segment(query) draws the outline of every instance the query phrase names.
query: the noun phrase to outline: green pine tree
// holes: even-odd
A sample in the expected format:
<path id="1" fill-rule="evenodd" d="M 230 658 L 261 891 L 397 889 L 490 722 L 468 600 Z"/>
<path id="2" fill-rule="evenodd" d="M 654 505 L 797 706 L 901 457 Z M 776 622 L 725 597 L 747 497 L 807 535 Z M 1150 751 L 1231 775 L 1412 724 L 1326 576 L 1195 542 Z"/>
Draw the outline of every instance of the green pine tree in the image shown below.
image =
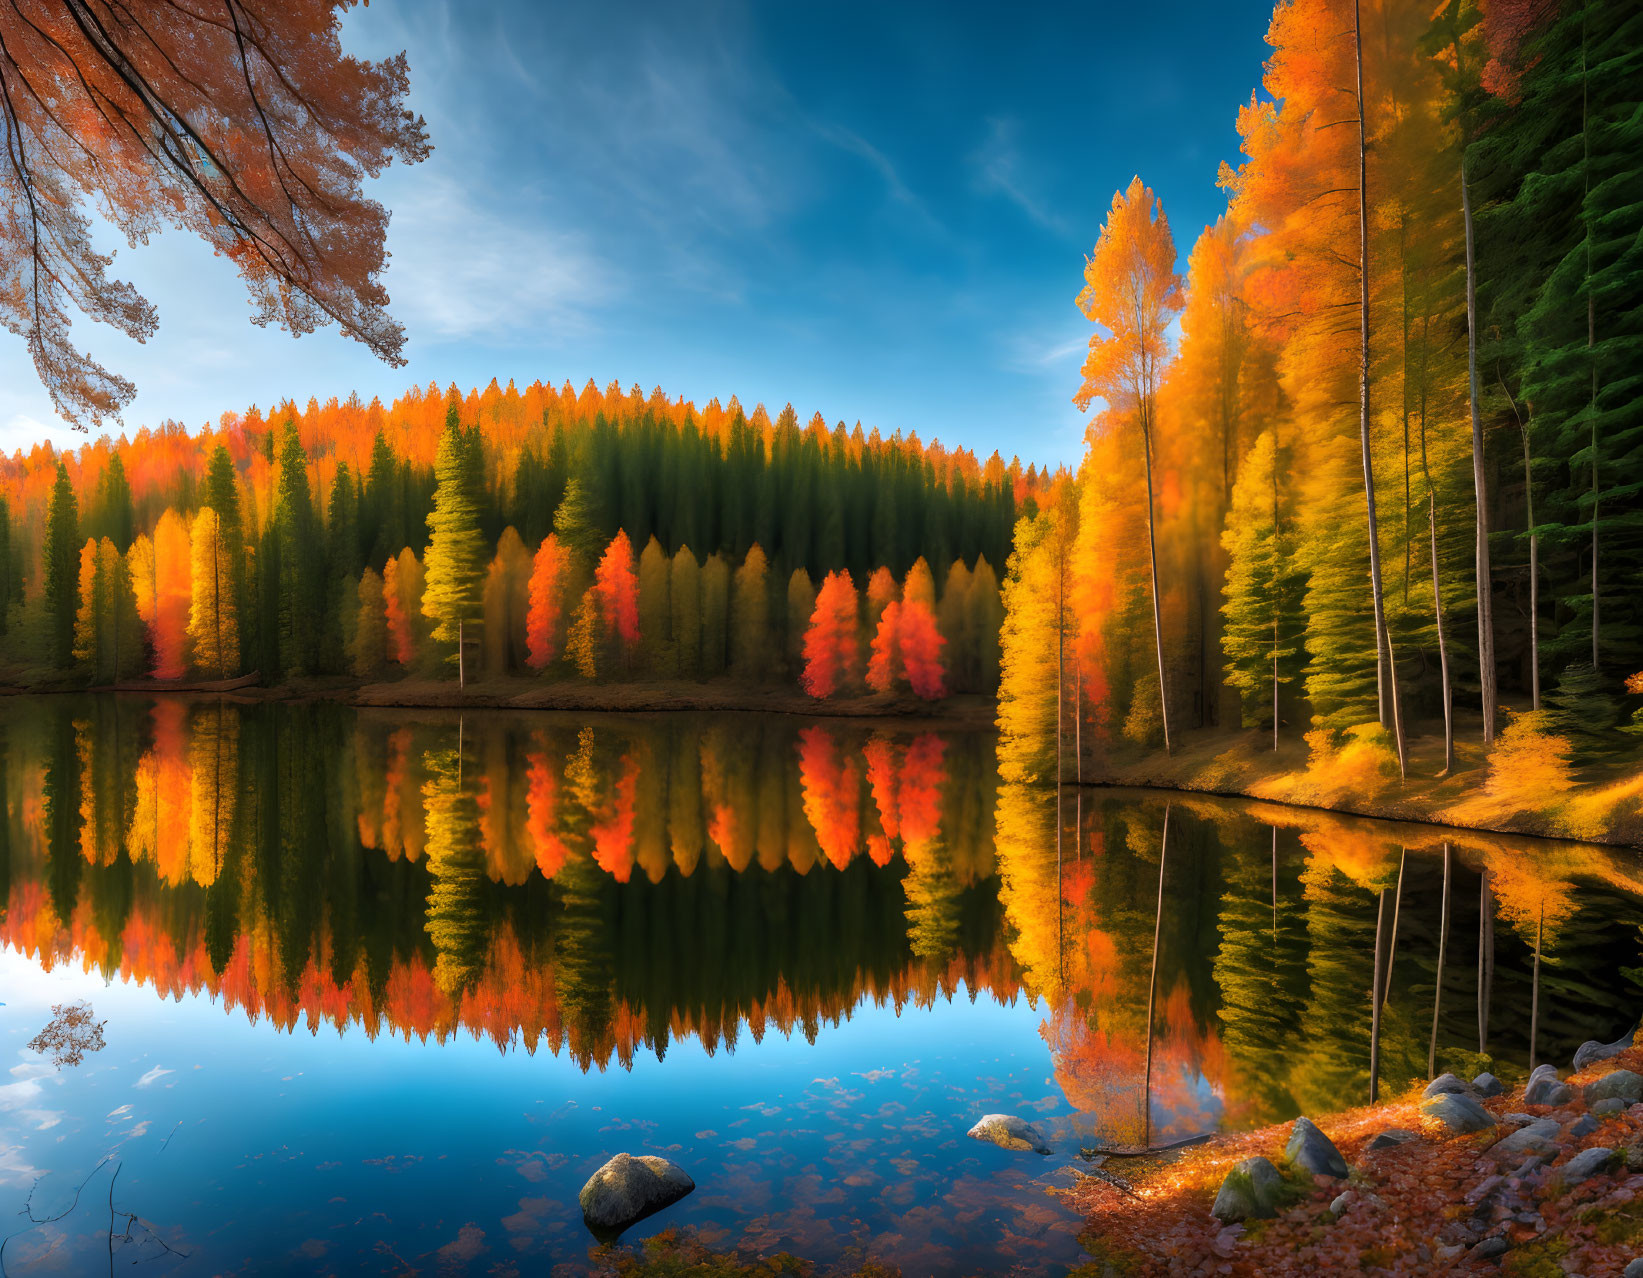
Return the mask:
<path id="1" fill-rule="evenodd" d="M 463 639 L 474 637 L 467 630 L 479 620 L 488 555 L 480 529 L 483 463 L 479 436 L 462 428 L 456 404 L 448 408 L 446 425 L 436 453 L 434 508 L 426 520 L 431 535 L 425 561 L 426 581 L 421 611 L 434 622 L 433 640 L 450 647 L 461 681 L 465 685 L 465 664 L 461 647 Z"/>
<path id="2" fill-rule="evenodd" d="M 51 663 L 65 670 L 73 664 L 74 629 L 79 603 L 79 561 L 80 537 L 77 499 L 64 462 L 59 458 L 54 484 L 49 498 L 43 554 L 45 595 L 50 624 L 48 653 Z"/>

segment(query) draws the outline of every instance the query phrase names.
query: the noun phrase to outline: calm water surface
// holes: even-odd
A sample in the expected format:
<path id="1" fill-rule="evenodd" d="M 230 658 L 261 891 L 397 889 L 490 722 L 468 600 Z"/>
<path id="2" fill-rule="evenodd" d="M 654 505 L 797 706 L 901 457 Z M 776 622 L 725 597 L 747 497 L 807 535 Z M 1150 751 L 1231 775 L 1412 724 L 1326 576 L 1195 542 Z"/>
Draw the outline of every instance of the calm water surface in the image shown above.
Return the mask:
<path id="1" fill-rule="evenodd" d="M 576 1190 L 615 1151 L 665 1153 L 692 1174 L 698 1192 L 626 1233 L 624 1247 L 675 1224 L 750 1255 L 786 1250 L 837 1270 L 880 1259 L 913 1274 L 1056 1273 L 1079 1261 L 1081 1221 L 1058 1201 L 1087 1147 L 1155 1142 L 1364 1103 L 1373 1059 L 1383 1093 L 1444 1068 L 1512 1075 L 1629 1027 L 1643 998 L 1643 870 L 1631 854 L 1191 797 L 1096 791 L 1055 796 L 999 784 L 991 736 L 732 716 L 646 719 L 417 712 L 105 697 L 0 702 L 0 1233 L 6 1274 L 73 1273 L 139 1260 L 150 1273 L 578 1273 L 588 1261 Z M 103 1024 L 103 1046 L 59 1067 L 29 1044 L 60 1007 L 83 999 Z M 964 1136 L 976 1117 L 995 1110 L 1022 1114 L 1051 1138 L 1052 1157 L 1008 1153 Z"/>

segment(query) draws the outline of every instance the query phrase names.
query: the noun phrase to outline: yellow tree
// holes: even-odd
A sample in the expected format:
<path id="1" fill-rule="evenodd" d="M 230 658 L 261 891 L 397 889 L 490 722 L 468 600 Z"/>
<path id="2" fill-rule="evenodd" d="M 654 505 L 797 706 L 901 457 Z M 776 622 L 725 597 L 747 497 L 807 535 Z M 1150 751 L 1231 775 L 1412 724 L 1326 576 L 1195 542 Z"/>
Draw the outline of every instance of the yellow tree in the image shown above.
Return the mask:
<path id="1" fill-rule="evenodd" d="M 237 665 L 239 645 L 231 549 L 226 543 L 217 511 L 206 505 L 195 515 L 191 531 L 191 602 L 187 632 L 193 643 L 196 664 L 205 672 L 219 678 L 228 675 Z"/>
<path id="2" fill-rule="evenodd" d="M 1076 299 L 1080 310 L 1100 331 L 1091 336 L 1075 404 L 1084 412 L 1097 397 L 1105 401 L 1113 418 L 1131 417 L 1141 433 L 1146 476 L 1149 553 L 1156 654 L 1165 750 L 1170 750 L 1168 704 L 1159 603 L 1152 463 L 1158 385 L 1168 356 L 1167 327 L 1182 305 L 1181 282 L 1174 269 L 1176 253 L 1168 222 L 1157 196 L 1136 176 L 1126 191 L 1117 193 L 1092 255 L 1086 261 L 1084 286 Z"/>

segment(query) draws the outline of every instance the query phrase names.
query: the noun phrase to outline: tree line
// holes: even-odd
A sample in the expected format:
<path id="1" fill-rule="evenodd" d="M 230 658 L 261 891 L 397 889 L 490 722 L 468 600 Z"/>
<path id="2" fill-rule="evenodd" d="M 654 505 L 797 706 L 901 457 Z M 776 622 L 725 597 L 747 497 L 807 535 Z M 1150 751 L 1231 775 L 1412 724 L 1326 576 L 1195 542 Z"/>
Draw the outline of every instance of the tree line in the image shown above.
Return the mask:
<path id="1" fill-rule="evenodd" d="M 1281 746 L 1284 726 L 1325 753 L 1368 724 L 1394 775 L 1456 768 L 1458 743 L 1535 749 L 1576 766 L 1617 756 L 1643 722 L 1643 418 L 1636 372 L 1643 349 L 1643 116 L 1643 10 L 1580 0 L 1479 5 L 1472 0 L 1287 0 L 1274 9 L 1263 89 L 1238 114 L 1244 160 L 1221 171 L 1228 211 L 1195 241 L 1182 277 L 1162 202 L 1139 178 L 1115 196 L 1076 300 L 1095 327 L 1075 402 L 1095 411 L 1082 466 L 1059 477 L 1019 530 L 1005 586 L 1003 725 L 1010 764 L 1021 777 L 1076 777 L 1103 753 L 1171 750 L 1183 729 L 1242 724 Z M 1410 740 L 1442 731 L 1442 759 L 1410 761 Z"/>
<path id="2" fill-rule="evenodd" d="M 260 672 L 264 679 L 406 671 L 614 678 L 707 678 L 799 682 L 819 696 L 903 687 L 925 697 L 996 686 L 997 579 L 1018 509 L 1036 500 L 1041 472 L 904 437 L 826 426 L 818 414 L 802 429 L 790 405 L 775 418 L 713 401 L 705 408 L 617 387 L 499 389 L 494 382 L 481 393 L 415 389 L 388 408 L 355 400 L 225 415 L 216 429 L 193 434 L 171 426 L 57 455 L 46 446 L 0 462 L 0 648 L 19 681 L 68 676 L 106 683 L 146 674 L 164 680 Z"/>

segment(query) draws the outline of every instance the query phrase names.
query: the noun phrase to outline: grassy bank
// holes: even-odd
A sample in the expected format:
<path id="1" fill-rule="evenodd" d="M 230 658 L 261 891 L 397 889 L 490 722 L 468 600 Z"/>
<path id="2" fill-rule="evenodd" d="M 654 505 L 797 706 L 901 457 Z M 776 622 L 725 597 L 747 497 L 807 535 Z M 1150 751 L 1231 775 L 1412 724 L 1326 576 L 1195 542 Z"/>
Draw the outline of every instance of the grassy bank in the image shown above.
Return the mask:
<path id="1" fill-rule="evenodd" d="M 1087 769 L 1083 780 L 1104 784 L 1209 792 L 1381 818 L 1565 839 L 1643 846 L 1643 747 L 1597 764 L 1573 767 L 1541 738 L 1501 735 L 1492 751 L 1485 750 L 1478 721 L 1458 721 L 1455 767 L 1446 773 L 1442 736 L 1413 736 L 1408 743 L 1408 776 L 1401 780 L 1389 739 L 1366 730 L 1331 741 L 1286 733 L 1275 752 L 1269 732 L 1212 730 L 1181 732 L 1171 755 L 1121 756 Z"/>

